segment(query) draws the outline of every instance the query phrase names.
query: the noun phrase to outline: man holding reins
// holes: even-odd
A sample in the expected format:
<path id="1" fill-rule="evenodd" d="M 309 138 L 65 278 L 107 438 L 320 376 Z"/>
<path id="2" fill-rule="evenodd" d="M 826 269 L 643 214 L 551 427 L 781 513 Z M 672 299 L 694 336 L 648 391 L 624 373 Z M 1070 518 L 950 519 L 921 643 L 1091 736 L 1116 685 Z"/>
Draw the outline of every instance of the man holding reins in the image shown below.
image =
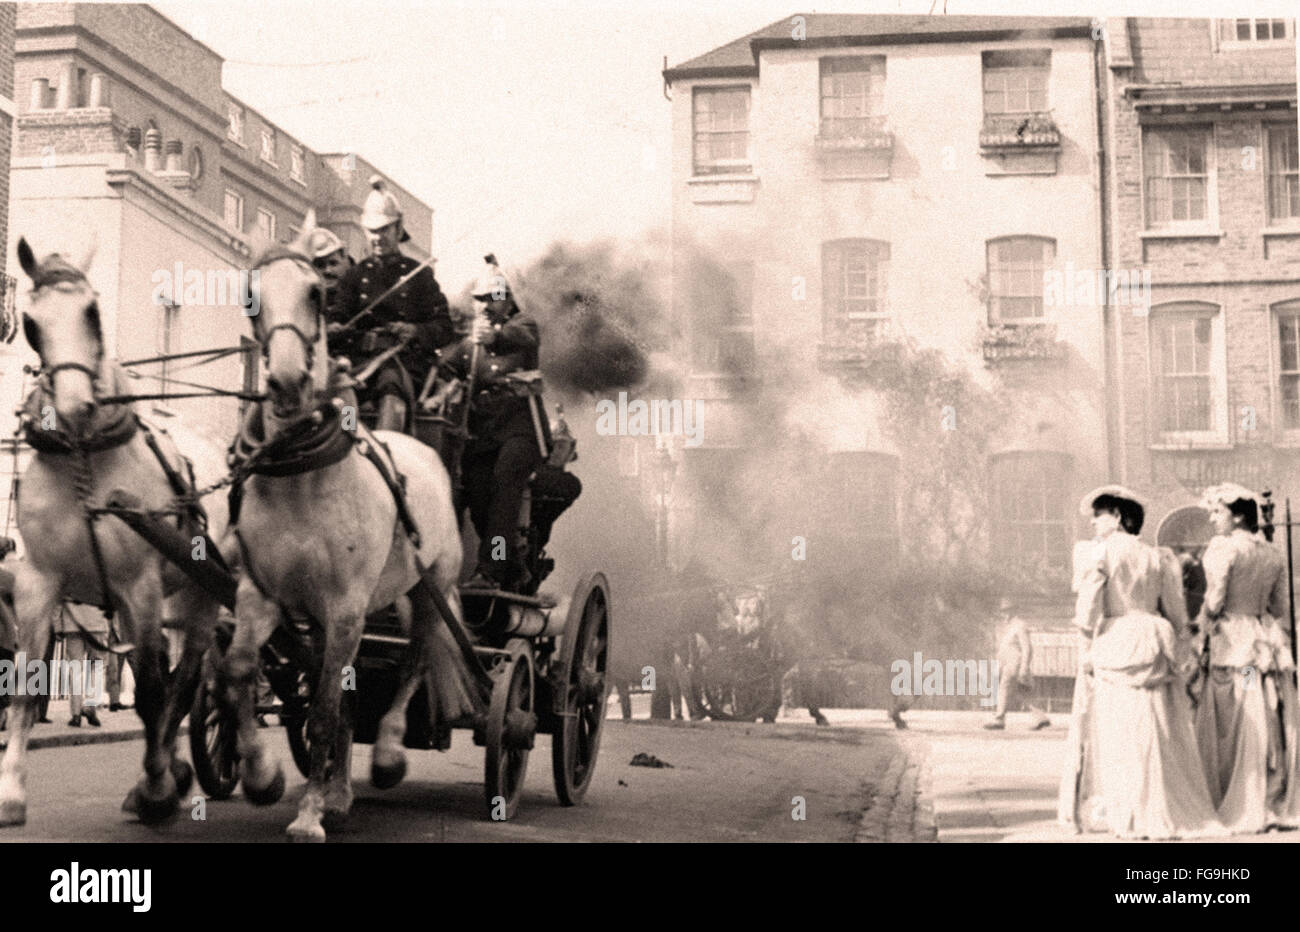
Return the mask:
<path id="1" fill-rule="evenodd" d="M 436 351 L 451 342 L 455 335 L 447 301 L 430 268 L 401 253 L 399 244 L 411 238 L 404 228 L 401 208 L 393 194 L 385 189 L 383 180 L 375 175 L 360 218 L 368 236 L 372 254 L 341 275 L 332 308 L 327 308 L 327 334 L 331 356 L 346 356 L 352 363 L 354 373 L 386 351 L 395 351 L 357 390 L 362 403 L 373 402 L 378 416 L 377 428 L 410 433 L 416 389 L 434 362 Z"/>

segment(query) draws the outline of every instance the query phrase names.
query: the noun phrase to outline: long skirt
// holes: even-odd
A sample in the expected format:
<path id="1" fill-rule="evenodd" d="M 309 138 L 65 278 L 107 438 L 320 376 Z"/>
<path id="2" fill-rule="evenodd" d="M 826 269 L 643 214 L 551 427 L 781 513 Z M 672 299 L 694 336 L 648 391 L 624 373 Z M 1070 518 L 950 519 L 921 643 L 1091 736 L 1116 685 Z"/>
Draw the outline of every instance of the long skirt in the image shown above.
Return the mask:
<path id="1" fill-rule="evenodd" d="M 1235 668 L 1212 666 L 1204 683 L 1196 714 L 1196 731 L 1210 793 L 1221 820 L 1235 833 L 1255 833 L 1264 831 L 1270 822 L 1267 790 L 1270 725 L 1263 678 L 1253 667 Z"/>
<path id="2" fill-rule="evenodd" d="M 1189 702 L 1174 669 L 1175 644 L 1172 628 L 1165 619 L 1140 612 L 1107 621 L 1093 642 L 1090 661 L 1096 673 L 1081 675 L 1076 685 L 1066 765 L 1057 816 L 1078 831 L 1108 830 L 1121 837 L 1165 839 L 1227 835 L 1227 830 L 1217 818 L 1199 758 Z"/>
<path id="3" fill-rule="evenodd" d="M 1212 666 L 1203 687 L 1196 718 L 1197 735 L 1211 792 L 1221 820 L 1236 833 L 1258 833 L 1274 825 L 1300 828 L 1300 749 L 1296 748 L 1299 715 L 1289 637 L 1278 620 L 1266 615 L 1253 620 L 1257 631 L 1253 663 L 1239 668 Z"/>

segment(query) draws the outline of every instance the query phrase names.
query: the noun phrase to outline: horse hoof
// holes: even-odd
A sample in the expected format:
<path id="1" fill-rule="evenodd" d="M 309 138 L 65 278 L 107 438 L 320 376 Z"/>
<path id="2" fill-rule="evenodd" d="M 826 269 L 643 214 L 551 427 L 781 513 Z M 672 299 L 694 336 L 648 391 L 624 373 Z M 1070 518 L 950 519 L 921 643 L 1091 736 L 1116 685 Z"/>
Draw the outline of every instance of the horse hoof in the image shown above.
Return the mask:
<path id="1" fill-rule="evenodd" d="M 320 824 L 302 825 L 296 822 L 288 827 L 287 831 L 288 841 L 296 843 L 323 843 L 326 839 L 326 831 Z"/>
<path id="2" fill-rule="evenodd" d="M 173 793 L 159 799 L 150 799 L 147 794 L 140 792 L 138 796 L 139 809 L 137 814 L 141 822 L 150 825 L 157 825 L 175 817 L 179 810 L 179 797 Z"/>
<path id="3" fill-rule="evenodd" d="M 173 758 L 170 769 L 177 786 L 178 796 L 183 797 L 189 792 L 193 784 L 194 776 L 194 771 L 189 762 L 179 758 Z"/>
<path id="4" fill-rule="evenodd" d="M 141 794 L 138 786 L 133 786 L 126 796 L 120 811 L 131 814 L 139 814 Z"/>
<path id="5" fill-rule="evenodd" d="M 257 788 L 244 776 L 243 785 L 245 798 L 252 804 L 258 806 L 267 806 L 277 803 L 285 793 L 286 783 L 283 770 L 277 763 L 275 775 L 271 781 L 263 788 Z"/>
<path id="6" fill-rule="evenodd" d="M 17 800 L 6 800 L 0 803 L 0 826 L 20 826 L 26 824 L 26 806 L 25 801 Z"/>
<path id="7" fill-rule="evenodd" d="M 323 825 L 322 839 L 326 831 L 331 832 L 341 831 L 346 825 L 348 817 L 348 811 L 344 810 L 340 810 L 326 809 L 322 815 L 322 827 Z"/>
<path id="8" fill-rule="evenodd" d="M 383 790 L 390 789 L 397 786 L 405 777 L 407 770 L 407 761 L 404 755 L 397 758 L 391 765 L 381 765 L 378 761 L 372 762 L 371 775 L 371 782 L 374 787 Z"/>

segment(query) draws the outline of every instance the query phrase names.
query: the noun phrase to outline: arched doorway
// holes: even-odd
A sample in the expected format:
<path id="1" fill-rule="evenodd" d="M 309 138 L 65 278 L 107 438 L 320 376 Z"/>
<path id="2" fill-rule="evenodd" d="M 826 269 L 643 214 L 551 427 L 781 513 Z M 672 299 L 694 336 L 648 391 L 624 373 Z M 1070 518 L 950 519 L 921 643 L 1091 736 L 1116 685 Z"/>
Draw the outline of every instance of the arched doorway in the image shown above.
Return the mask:
<path id="1" fill-rule="evenodd" d="M 1189 618 L 1195 618 L 1199 613 L 1205 595 L 1206 581 L 1201 559 L 1206 547 L 1215 534 L 1208 511 L 1198 506 L 1189 506 L 1171 511 L 1160 523 L 1157 529 L 1156 539 L 1158 545 L 1169 547 L 1177 556 L 1181 564 L 1184 590 Z"/>

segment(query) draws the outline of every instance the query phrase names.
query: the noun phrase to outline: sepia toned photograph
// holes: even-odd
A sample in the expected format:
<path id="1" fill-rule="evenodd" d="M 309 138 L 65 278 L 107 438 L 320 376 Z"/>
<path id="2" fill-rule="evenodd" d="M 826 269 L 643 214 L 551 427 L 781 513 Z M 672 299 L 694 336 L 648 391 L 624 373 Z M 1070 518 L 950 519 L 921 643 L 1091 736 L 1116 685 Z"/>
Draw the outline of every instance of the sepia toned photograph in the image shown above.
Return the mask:
<path id="1" fill-rule="evenodd" d="M 75 846 L 50 877 L 48 901 L 150 911 L 148 870 L 112 878 L 95 845 L 253 843 L 902 843 L 918 870 L 956 843 L 1011 843 L 1012 870 L 1028 878 L 1079 844 L 1119 843 L 1093 894 L 1108 903 L 1251 904 L 1245 845 L 1300 842 L 1300 736 L 1294 596 L 1300 515 L 1300 164 L 1295 3 L 1121 1 L 1102 7 L 1009 0 L 877 0 L 799 11 L 768 0 L 700 6 L 674 0 L 172 2 L 0 4 L 0 218 L 0 842 Z"/>

